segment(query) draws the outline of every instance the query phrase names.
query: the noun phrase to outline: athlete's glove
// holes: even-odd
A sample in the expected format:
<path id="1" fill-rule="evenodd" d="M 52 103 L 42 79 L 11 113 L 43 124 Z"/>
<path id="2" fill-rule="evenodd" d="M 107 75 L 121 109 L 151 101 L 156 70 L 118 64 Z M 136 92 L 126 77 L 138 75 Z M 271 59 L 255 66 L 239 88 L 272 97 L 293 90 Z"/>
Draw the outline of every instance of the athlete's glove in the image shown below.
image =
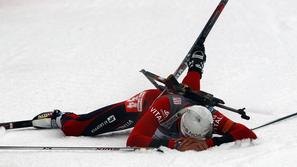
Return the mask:
<path id="1" fill-rule="evenodd" d="M 184 137 L 179 139 L 176 141 L 176 149 L 180 151 L 185 151 L 189 150 L 200 151 L 205 150 L 210 147 L 208 145 L 206 141 L 207 140 L 200 140 L 193 138 L 188 137 Z"/>
<path id="2" fill-rule="evenodd" d="M 195 50 L 194 52 L 188 55 L 187 56 L 187 64 L 190 72 L 191 71 L 196 71 L 201 73 L 202 75 L 203 71 L 204 64 L 206 60 L 205 48 L 203 44 L 202 45 L 198 45 L 194 50 Z"/>

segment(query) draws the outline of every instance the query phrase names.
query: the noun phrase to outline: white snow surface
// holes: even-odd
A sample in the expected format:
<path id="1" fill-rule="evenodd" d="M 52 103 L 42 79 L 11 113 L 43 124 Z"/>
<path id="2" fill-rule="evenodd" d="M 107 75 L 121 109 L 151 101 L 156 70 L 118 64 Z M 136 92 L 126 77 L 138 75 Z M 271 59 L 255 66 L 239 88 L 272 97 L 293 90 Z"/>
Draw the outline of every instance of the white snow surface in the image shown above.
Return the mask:
<path id="1" fill-rule="evenodd" d="M 30 119 L 39 113 L 56 109 L 78 113 L 86 113 L 109 104 L 124 100 L 139 92 L 152 86 L 139 71 L 142 67 L 165 77 L 174 71 L 187 53 L 219 1 L 215 0 L 190 0 L 186 1 L 170 0 L 107 0 L 0 0 L 0 102 L 1 122 Z M 252 128 L 286 115 L 296 112 L 297 96 L 297 55 L 297 23 L 296 0 L 277 1 L 265 0 L 256 0 L 240 1 L 230 0 L 206 41 L 207 60 L 202 80 L 202 90 L 210 92 L 223 99 L 230 106 L 237 108 L 245 107 L 252 120 L 244 121 L 237 115 L 228 111 L 220 110 L 227 116 Z M 0 151 L 0 166 L 7 167 L 69 166 L 73 167 L 86 166 L 110 166 L 135 167 L 168 166 L 172 167 L 209 166 L 242 166 L 296 166 L 297 142 L 297 117 L 254 131 L 259 137 L 254 142 L 242 141 L 230 143 L 201 152 L 180 152 L 164 148 L 164 154 L 153 151 L 121 152 L 77 151 Z M 60 130 L 39 130 L 33 129 L 4 131 L 3 127 L 0 131 L 0 145 L 67 146 L 125 146 L 129 131 L 92 137 L 65 137 Z"/>

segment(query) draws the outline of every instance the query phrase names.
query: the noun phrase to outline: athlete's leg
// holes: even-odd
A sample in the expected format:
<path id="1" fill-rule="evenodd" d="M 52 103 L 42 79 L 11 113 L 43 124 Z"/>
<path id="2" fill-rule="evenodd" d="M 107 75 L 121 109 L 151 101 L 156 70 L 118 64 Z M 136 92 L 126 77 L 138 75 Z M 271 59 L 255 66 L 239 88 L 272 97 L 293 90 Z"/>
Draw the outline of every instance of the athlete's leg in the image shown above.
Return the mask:
<path id="1" fill-rule="evenodd" d="M 77 115 L 72 113 L 64 114 L 61 120 L 62 127 L 61 128 L 65 135 L 70 136 L 81 136 L 79 135 L 88 136 L 92 136 L 104 133 L 109 132 L 125 129 L 133 127 L 139 114 L 137 113 L 127 113 L 125 109 L 125 103 L 121 102 L 116 104 L 110 105 L 87 114 Z"/>

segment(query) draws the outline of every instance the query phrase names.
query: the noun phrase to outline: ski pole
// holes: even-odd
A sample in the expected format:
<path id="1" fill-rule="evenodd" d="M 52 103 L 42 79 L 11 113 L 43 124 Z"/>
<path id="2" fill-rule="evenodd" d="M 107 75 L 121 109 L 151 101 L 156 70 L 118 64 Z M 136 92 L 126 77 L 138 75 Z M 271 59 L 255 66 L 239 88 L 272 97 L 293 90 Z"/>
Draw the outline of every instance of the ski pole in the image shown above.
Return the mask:
<path id="1" fill-rule="evenodd" d="M 129 152 L 145 150 L 152 150 L 163 153 L 164 151 L 158 148 L 153 148 L 147 147 L 149 148 L 137 147 L 82 147 L 84 146 L 80 147 L 77 146 L 73 147 L 55 146 L 0 146 L 0 150 L 22 150 L 26 151 L 41 150 L 51 150 L 70 151 L 108 151 L 112 151 Z"/>
<path id="2" fill-rule="evenodd" d="M 255 130 L 269 125 L 273 124 L 277 122 L 280 122 L 281 121 L 289 118 L 297 115 L 297 111 L 296 113 L 291 114 L 277 119 L 275 120 L 262 125 L 251 129 L 251 130 Z"/>

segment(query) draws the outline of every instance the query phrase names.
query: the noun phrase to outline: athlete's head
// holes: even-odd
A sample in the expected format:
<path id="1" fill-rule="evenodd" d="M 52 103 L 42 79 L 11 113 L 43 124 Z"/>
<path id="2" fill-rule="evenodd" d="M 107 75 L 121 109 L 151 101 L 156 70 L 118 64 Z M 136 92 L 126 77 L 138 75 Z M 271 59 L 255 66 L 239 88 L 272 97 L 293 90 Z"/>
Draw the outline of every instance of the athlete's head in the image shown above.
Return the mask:
<path id="1" fill-rule="evenodd" d="M 183 136 L 187 137 L 191 137 L 195 138 L 202 139 L 208 138 L 212 136 L 213 122 L 213 120 L 211 112 L 205 107 L 197 105 L 187 107 L 181 110 L 185 110 L 184 114 L 182 114 L 180 125 L 180 129 Z"/>

